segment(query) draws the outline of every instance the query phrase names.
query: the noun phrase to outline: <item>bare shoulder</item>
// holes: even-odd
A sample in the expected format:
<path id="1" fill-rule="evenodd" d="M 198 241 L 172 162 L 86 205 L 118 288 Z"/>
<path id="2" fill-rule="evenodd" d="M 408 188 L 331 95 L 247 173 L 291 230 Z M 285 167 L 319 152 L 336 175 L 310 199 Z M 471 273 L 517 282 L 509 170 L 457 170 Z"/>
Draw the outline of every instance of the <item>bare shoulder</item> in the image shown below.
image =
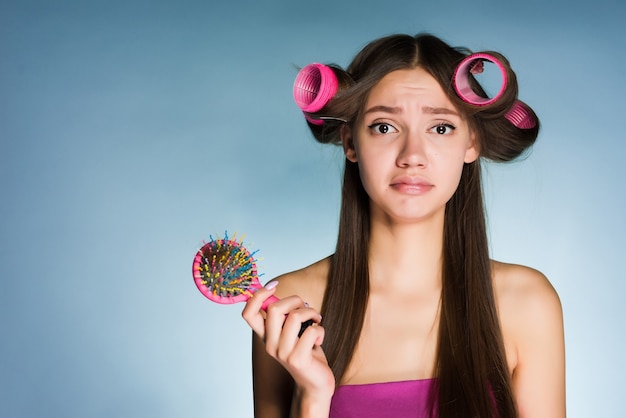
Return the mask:
<path id="1" fill-rule="evenodd" d="M 528 362 L 533 352 L 539 349 L 549 352 L 551 348 L 558 351 L 563 349 L 563 319 L 561 303 L 558 294 L 546 276 L 539 271 L 525 266 L 492 261 L 492 272 L 497 305 L 510 368 L 515 371 Z"/>
<path id="2" fill-rule="evenodd" d="M 519 417 L 565 417 L 565 348 L 563 318 L 560 299 L 548 279 L 539 271 L 523 266 L 496 262 L 492 262 L 492 272 L 499 316 L 501 324 L 507 359 L 512 378 L 514 393 L 519 410 Z"/>
<path id="3" fill-rule="evenodd" d="M 515 264 L 509 264 L 496 261 L 492 261 L 491 265 L 494 282 L 494 288 L 499 308 L 513 313 L 525 315 L 530 314 L 537 311 L 545 313 L 554 310 L 561 310 L 560 300 L 556 291 L 546 276 L 539 271 L 529 267 Z"/>
<path id="4" fill-rule="evenodd" d="M 301 269 L 290 272 L 277 277 L 273 280 L 279 282 L 275 293 L 277 297 L 282 298 L 294 295 L 299 296 L 312 307 L 319 310 L 321 306 L 326 285 L 328 273 L 330 266 L 330 257 L 327 257 Z"/>

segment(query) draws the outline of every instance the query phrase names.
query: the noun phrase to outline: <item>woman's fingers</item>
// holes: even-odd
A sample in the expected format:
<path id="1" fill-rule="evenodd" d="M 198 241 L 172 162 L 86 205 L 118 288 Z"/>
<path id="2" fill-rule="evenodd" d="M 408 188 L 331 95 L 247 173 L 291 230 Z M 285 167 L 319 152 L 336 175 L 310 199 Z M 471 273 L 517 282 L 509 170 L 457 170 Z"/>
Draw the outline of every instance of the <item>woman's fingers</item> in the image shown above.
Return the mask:
<path id="1" fill-rule="evenodd" d="M 267 352 L 273 357 L 277 358 L 277 351 L 281 341 L 286 334 L 284 327 L 290 314 L 300 309 L 304 308 L 305 304 L 298 296 L 291 296 L 282 299 L 277 302 L 273 303 L 267 307 L 267 313 L 265 321 L 265 339 Z M 292 329 L 289 326 L 288 330 Z"/>
<path id="2" fill-rule="evenodd" d="M 325 333 L 324 327 L 317 325 L 322 320 L 320 315 L 320 320 L 315 322 L 315 326 L 308 327 L 304 329 L 301 335 L 300 339 L 303 343 L 303 346 L 315 347 L 319 347 L 323 344 Z"/>
<path id="3" fill-rule="evenodd" d="M 320 326 L 321 316 L 315 309 L 311 308 L 298 296 L 291 296 L 279 300 L 274 297 L 274 287 L 259 289 L 247 303 L 242 313 L 243 317 L 264 343 L 266 352 L 280 363 L 306 393 L 329 399 L 334 390 L 334 375 L 329 367 L 321 345 L 324 339 L 324 329 Z M 268 304 L 266 314 L 262 312 L 263 306 Z M 303 324 L 312 323 L 303 329 Z"/>
<path id="4" fill-rule="evenodd" d="M 242 316 L 256 334 L 268 343 L 268 352 L 275 352 L 282 334 L 284 325 L 290 313 L 297 311 L 307 306 L 298 296 L 292 296 L 279 301 L 274 295 L 278 282 L 273 281 L 257 291 L 247 302 L 242 312 Z M 309 313 L 303 322 L 314 317 Z M 302 317 L 302 312 L 296 316 Z M 289 325 L 288 330 L 294 327 Z M 301 322 L 298 328 L 302 328 Z M 261 312 L 265 309 L 267 313 Z"/>
<path id="5" fill-rule="evenodd" d="M 300 337 L 302 329 L 304 323 L 310 321 L 313 323 L 318 323 L 321 321 L 321 317 L 318 312 L 311 308 L 304 307 L 303 303 L 299 307 L 288 312 L 284 321 L 282 327 L 277 343 L 275 356 L 282 361 L 286 361 L 296 345 L 300 343 Z"/>
<path id="6" fill-rule="evenodd" d="M 265 348 L 268 354 L 282 363 L 293 376 L 306 376 L 304 372 L 314 364 L 322 368 L 322 375 L 328 374 L 328 367 L 321 346 L 324 336 L 324 329 L 317 325 L 321 320 L 321 315 L 315 309 L 311 308 L 298 296 L 291 296 L 279 300 L 274 297 L 275 285 L 270 285 L 257 291 L 243 309 L 242 316 L 254 331 L 265 343 Z M 269 303 L 265 313 L 262 312 L 264 306 Z M 314 382 L 309 382 L 315 386 Z"/>
<path id="7" fill-rule="evenodd" d="M 269 298 L 272 298 L 275 291 L 276 285 L 279 283 L 275 281 L 269 283 L 263 288 L 259 289 L 247 302 L 242 312 L 242 316 L 256 334 L 263 339 L 265 339 L 265 320 L 263 315 L 261 312 L 262 307 Z"/>
<path id="8" fill-rule="evenodd" d="M 305 388 L 310 396 L 320 397 L 320 399 L 330 399 L 334 391 L 335 385 L 334 375 L 328 365 L 327 360 L 321 345 L 324 339 L 324 328 L 317 324 L 307 328 L 294 346 L 287 359 L 284 360 L 285 368 L 290 371 L 295 381 L 297 381 L 300 387 Z"/>

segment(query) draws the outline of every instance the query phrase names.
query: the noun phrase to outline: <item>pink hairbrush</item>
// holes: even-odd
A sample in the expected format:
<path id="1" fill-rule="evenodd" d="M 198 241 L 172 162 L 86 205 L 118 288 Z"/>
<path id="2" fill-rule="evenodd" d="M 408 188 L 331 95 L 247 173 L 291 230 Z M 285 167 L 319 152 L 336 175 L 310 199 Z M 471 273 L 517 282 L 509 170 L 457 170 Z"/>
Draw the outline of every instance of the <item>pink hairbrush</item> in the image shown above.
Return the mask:
<path id="1" fill-rule="evenodd" d="M 484 53 L 476 53 L 469 56 L 462 60 L 460 64 L 456 68 L 453 79 L 454 88 L 461 99 L 470 104 L 477 106 L 485 106 L 494 103 L 501 98 L 508 84 L 507 72 L 503 64 L 497 58 L 492 55 Z M 502 77 L 502 83 L 499 92 L 491 98 L 485 98 L 478 95 L 472 90 L 469 79 L 469 74 L 475 74 L 483 71 L 483 61 L 489 61 L 495 64 L 498 68 Z M 536 121 L 525 103 L 516 100 L 511 109 L 504 115 L 512 124 L 521 129 L 533 129 L 536 125 Z"/>
<path id="2" fill-rule="evenodd" d="M 323 64 L 313 63 L 306 66 L 300 70 L 294 82 L 293 93 L 295 102 L 304 113 L 306 119 L 311 123 L 317 125 L 322 125 L 325 119 L 336 119 L 326 117 L 314 118 L 308 114 L 317 112 L 323 108 L 332 98 L 336 93 L 339 86 L 337 77 L 331 68 Z"/>
<path id="3" fill-rule="evenodd" d="M 210 241 L 205 243 L 196 254 L 192 266 L 192 272 L 195 284 L 200 292 L 211 301 L 223 304 L 229 304 L 245 302 L 262 286 L 259 280 L 254 255 L 256 251 L 252 253 L 243 245 L 243 240 L 230 239 L 226 232 L 223 238 L 214 239 L 210 235 Z M 269 305 L 280 299 L 272 295 L 262 304 L 262 309 L 266 310 Z M 303 323 L 299 334 L 300 336 L 306 327 L 313 324 L 312 320 Z"/>

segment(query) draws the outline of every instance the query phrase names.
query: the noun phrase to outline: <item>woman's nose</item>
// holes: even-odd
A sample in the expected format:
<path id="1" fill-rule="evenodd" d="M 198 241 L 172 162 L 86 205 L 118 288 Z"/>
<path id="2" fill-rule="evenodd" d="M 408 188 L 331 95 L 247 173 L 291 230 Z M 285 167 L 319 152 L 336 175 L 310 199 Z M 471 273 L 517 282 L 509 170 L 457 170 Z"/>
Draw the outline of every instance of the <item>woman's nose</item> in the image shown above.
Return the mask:
<path id="1" fill-rule="evenodd" d="M 417 133 L 408 132 L 402 139 L 401 147 L 398 154 L 397 163 L 398 167 L 403 167 L 420 166 L 425 167 L 427 164 L 427 156 L 425 146 L 425 139 Z"/>

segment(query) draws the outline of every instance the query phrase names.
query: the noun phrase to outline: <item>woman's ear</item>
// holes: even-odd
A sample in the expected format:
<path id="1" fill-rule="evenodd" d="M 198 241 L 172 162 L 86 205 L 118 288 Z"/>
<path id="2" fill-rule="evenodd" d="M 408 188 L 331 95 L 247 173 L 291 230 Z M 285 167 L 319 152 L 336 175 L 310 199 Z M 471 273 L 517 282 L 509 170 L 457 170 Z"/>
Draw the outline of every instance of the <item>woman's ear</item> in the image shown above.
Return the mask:
<path id="1" fill-rule="evenodd" d="M 470 137 L 470 142 L 467 149 L 466 149 L 464 161 L 466 163 L 471 163 L 477 160 L 480 154 L 480 149 L 479 142 L 477 138 L 476 133 L 472 130 Z"/>
<path id="2" fill-rule="evenodd" d="M 353 140 L 351 128 L 345 124 L 341 127 L 340 134 L 341 138 L 345 156 L 350 162 L 357 163 L 357 155 Z"/>

